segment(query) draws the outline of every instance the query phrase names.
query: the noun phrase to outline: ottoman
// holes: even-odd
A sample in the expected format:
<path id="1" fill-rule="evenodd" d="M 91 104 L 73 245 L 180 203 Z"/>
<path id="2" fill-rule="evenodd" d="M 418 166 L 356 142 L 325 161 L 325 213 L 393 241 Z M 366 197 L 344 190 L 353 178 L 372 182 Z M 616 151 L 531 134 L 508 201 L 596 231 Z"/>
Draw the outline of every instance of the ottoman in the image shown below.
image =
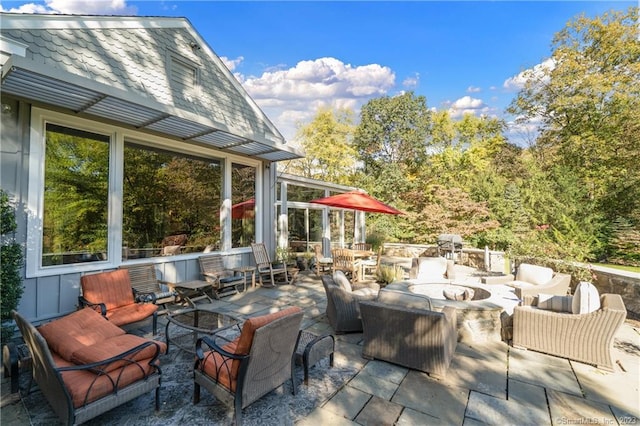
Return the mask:
<path id="1" fill-rule="evenodd" d="M 297 364 L 302 364 L 304 368 L 304 383 L 308 385 L 308 374 L 309 368 L 313 366 L 320 360 L 329 356 L 330 367 L 334 365 L 334 336 L 329 334 L 318 336 L 309 332 L 301 330 L 299 336 L 298 345 L 296 350 L 295 357 Z"/>

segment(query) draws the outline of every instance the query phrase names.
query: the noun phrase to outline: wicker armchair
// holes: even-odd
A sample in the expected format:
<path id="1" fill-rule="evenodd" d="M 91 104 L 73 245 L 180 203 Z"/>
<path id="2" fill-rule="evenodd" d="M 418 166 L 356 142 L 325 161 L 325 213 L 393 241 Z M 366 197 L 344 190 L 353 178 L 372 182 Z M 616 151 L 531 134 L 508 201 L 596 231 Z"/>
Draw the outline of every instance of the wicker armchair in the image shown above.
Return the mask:
<path id="1" fill-rule="evenodd" d="M 287 380 L 292 380 L 293 394 L 297 393 L 294 377 L 294 352 L 296 348 L 303 314 L 299 307 L 291 307 L 284 310 L 263 316 L 250 318 L 243 324 L 240 336 L 233 341 L 220 347 L 217 341 L 223 338 L 213 339 L 206 336 L 198 340 L 196 346 L 196 361 L 194 369 L 194 386 L 193 403 L 198 403 L 200 399 L 200 391 L 201 385 L 226 405 L 233 405 L 235 413 L 235 424 L 240 425 L 242 421 L 242 410 L 272 390 L 280 386 Z"/>
<path id="2" fill-rule="evenodd" d="M 157 314 L 158 306 L 152 303 L 136 302 L 129 275 L 129 271 L 125 269 L 120 269 L 113 271 L 84 275 L 80 279 L 82 294 L 78 297 L 80 307 L 90 307 L 99 312 L 116 326 L 121 326 L 141 321 L 152 317 L 153 334 L 157 334 Z"/>
<path id="3" fill-rule="evenodd" d="M 159 396 L 161 373 L 157 359 L 166 349 L 166 344 L 127 334 L 90 309 L 82 309 L 67 316 L 36 328 L 18 313 L 12 310 L 12 315 L 31 354 L 31 379 L 37 383 L 40 390 L 63 424 L 70 425 L 85 423 L 97 416 L 149 392 L 155 391 L 155 410 L 160 409 Z"/>
<path id="4" fill-rule="evenodd" d="M 439 376 L 445 376 L 454 354 L 457 345 L 456 312 L 455 308 L 448 306 L 441 312 L 432 311 L 429 299 L 425 297 L 391 290 L 382 290 L 377 301 L 360 301 L 363 329 L 363 346 L 362 353 L 364 358 L 382 360 Z"/>
<path id="5" fill-rule="evenodd" d="M 336 333 L 358 332 L 362 331 L 362 322 L 360 317 L 359 302 L 365 300 L 372 300 L 376 298 L 380 287 L 377 283 L 355 284 L 346 289 L 344 284 L 348 284 L 348 279 L 342 286 L 337 283 L 332 275 L 322 275 L 321 277 L 327 298 L 327 304 L 326 313 L 329 323 Z"/>
<path id="6" fill-rule="evenodd" d="M 525 297 L 524 306 L 515 306 L 513 318 L 513 346 L 528 349 L 594 365 L 607 370 L 613 370 L 613 362 L 611 351 L 615 334 L 626 318 L 626 309 L 620 295 L 614 294 L 603 294 L 600 298 L 601 308 L 593 312 L 585 314 L 576 314 L 539 309 L 537 297 Z"/>

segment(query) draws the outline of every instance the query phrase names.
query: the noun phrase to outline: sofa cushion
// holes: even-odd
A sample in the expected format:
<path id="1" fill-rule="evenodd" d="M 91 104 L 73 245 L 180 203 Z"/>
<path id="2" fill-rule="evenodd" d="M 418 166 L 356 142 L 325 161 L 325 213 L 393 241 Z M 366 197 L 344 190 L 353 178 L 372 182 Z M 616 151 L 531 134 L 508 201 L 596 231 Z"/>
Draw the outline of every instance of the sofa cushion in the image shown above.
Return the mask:
<path id="1" fill-rule="evenodd" d="M 81 278 L 83 297 L 91 303 L 104 303 L 107 310 L 110 310 L 122 306 L 135 303 L 129 276 L 129 272 L 126 268 L 113 271 L 105 272 L 95 274 L 83 275 Z"/>
<path id="2" fill-rule="evenodd" d="M 144 303 L 134 303 L 132 304 L 123 306 L 109 310 L 106 316 L 109 321 L 118 326 L 124 325 L 143 320 L 149 317 L 158 310 L 158 306 L 154 304 Z"/>
<path id="3" fill-rule="evenodd" d="M 125 334 L 112 337 L 103 341 L 90 346 L 86 346 L 75 351 L 72 356 L 72 361 L 77 364 L 86 364 L 98 362 L 117 356 L 150 340 L 141 337 L 129 334 Z M 141 350 L 130 355 L 127 359 L 134 361 L 139 361 L 152 358 L 156 352 L 156 345 L 150 345 Z M 107 373 L 125 365 L 126 361 L 116 361 L 100 368 Z M 154 342 L 160 346 L 160 353 L 166 352 L 166 344 L 163 342 Z"/>
<path id="4" fill-rule="evenodd" d="M 206 354 L 202 362 L 201 367 L 202 371 L 212 378 L 216 379 L 218 383 L 233 392 L 235 392 L 237 385 L 237 367 L 234 366 L 234 360 L 224 356 L 220 353 L 215 351 L 209 351 Z M 222 349 L 230 353 L 235 353 L 237 348 L 237 340 L 222 346 Z"/>
<path id="5" fill-rule="evenodd" d="M 333 273 L 333 279 L 337 286 L 348 292 L 352 292 L 352 288 L 350 280 L 347 278 L 343 271 L 339 270 L 338 270 Z"/>
<path id="6" fill-rule="evenodd" d="M 404 307 L 412 309 L 419 309 L 432 310 L 432 306 L 431 299 L 427 296 L 415 294 L 395 290 L 391 290 L 384 288 L 378 294 L 377 302 Z"/>
<path id="7" fill-rule="evenodd" d="M 596 311 L 596 310 L 600 309 L 600 297 L 597 288 L 592 283 L 586 282 L 580 282 L 575 289 L 572 301 L 572 312 L 575 314 L 584 314 Z"/>
<path id="8" fill-rule="evenodd" d="M 415 279 L 420 282 L 442 282 L 447 272 L 447 259 L 440 257 L 418 257 L 418 271 Z"/>
<path id="9" fill-rule="evenodd" d="M 518 269 L 516 277 L 516 281 L 526 282 L 535 285 L 542 285 L 547 283 L 552 280 L 553 275 L 553 271 L 551 268 L 523 263 L 518 267 Z"/>
<path id="10" fill-rule="evenodd" d="M 541 293 L 538 296 L 537 308 L 557 312 L 572 313 L 572 296 L 559 296 Z"/>
<path id="11" fill-rule="evenodd" d="M 65 360 L 72 362 L 72 357 L 74 352 L 88 346 L 103 342 L 108 339 L 115 336 L 124 335 L 125 331 L 104 318 L 101 314 L 90 308 L 84 308 L 63 317 L 42 325 L 38 329 L 52 351 L 57 353 Z"/>

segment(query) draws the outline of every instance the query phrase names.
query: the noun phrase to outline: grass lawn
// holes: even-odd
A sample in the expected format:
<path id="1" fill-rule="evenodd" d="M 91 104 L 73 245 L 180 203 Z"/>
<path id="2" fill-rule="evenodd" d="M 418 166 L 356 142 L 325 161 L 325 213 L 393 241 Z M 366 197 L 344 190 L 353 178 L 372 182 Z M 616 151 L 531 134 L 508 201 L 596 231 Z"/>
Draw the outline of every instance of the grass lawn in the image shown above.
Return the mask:
<path id="1" fill-rule="evenodd" d="M 591 264 L 609 268 L 623 270 L 633 272 L 640 273 L 640 267 L 628 266 L 609 264 L 593 263 Z"/>

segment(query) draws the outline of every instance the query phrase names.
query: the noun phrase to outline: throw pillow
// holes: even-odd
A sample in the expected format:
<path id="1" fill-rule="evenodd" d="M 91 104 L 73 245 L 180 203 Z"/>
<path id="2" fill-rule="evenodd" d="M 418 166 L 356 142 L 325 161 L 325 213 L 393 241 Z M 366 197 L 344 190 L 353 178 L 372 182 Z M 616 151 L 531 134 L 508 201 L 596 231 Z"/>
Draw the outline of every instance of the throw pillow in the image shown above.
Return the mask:
<path id="1" fill-rule="evenodd" d="M 338 270 L 333 273 L 333 279 L 336 284 L 341 288 L 349 293 L 352 292 L 351 282 L 350 281 L 346 276 L 343 271 L 339 270 Z"/>
<path id="2" fill-rule="evenodd" d="M 600 297 L 597 288 L 592 283 L 586 282 L 580 282 L 577 286 L 573 296 L 572 305 L 572 312 L 575 314 L 584 314 L 596 311 L 600 308 Z"/>
<path id="3" fill-rule="evenodd" d="M 559 296 L 547 294 L 538 294 L 538 300 L 537 307 L 540 309 L 552 311 L 557 312 L 572 313 L 572 296 Z"/>
<path id="4" fill-rule="evenodd" d="M 408 293 L 400 291 L 392 290 L 385 288 L 378 293 L 377 301 L 383 303 L 405 307 L 412 309 L 417 309 L 432 310 L 432 306 L 431 299 L 426 296 Z"/>
<path id="5" fill-rule="evenodd" d="M 447 271 L 447 259 L 440 257 L 422 257 L 418 259 L 418 271 L 416 280 L 420 282 L 441 282 L 445 279 L 445 275 Z"/>
<path id="6" fill-rule="evenodd" d="M 536 285 L 542 285 L 547 283 L 552 280 L 553 274 L 553 269 L 541 266 L 522 263 L 518 268 L 517 276 L 516 277 L 516 281 L 522 281 Z"/>

